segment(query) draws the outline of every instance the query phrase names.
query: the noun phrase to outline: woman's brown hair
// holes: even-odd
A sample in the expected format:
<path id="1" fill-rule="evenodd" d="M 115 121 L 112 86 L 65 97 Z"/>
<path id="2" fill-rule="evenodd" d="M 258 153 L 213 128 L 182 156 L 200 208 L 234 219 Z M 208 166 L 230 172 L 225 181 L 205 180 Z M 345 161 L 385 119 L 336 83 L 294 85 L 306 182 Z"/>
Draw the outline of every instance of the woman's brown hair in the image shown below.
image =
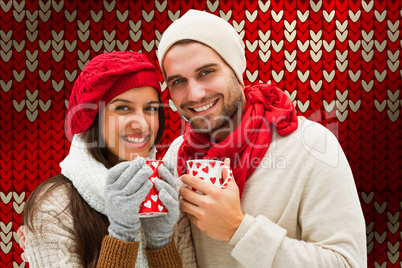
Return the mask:
<path id="1" fill-rule="evenodd" d="M 83 267 L 96 267 L 97 261 L 100 251 L 103 238 L 108 234 L 108 230 L 109 222 L 107 216 L 104 215 L 91 208 L 82 198 L 76 189 L 68 179 L 62 175 L 58 175 L 41 183 L 29 196 L 25 204 L 24 211 L 21 224 L 30 229 L 43 235 L 41 230 L 35 230 L 33 224 L 33 219 L 42 202 L 52 193 L 61 187 L 64 187 L 70 201 L 70 202 L 64 210 L 71 211 L 73 222 L 73 228 L 75 247 L 71 249 L 73 253 L 77 254 L 80 258 Z M 58 215 L 52 216 L 57 217 Z M 63 213 L 64 211 L 59 212 Z"/>
<path id="2" fill-rule="evenodd" d="M 72 211 L 74 238 L 76 247 L 73 252 L 80 256 L 81 263 L 83 267 L 96 267 L 103 239 L 108 233 L 109 222 L 107 216 L 104 215 L 91 208 L 80 195 L 69 179 L 62 175 L 58 175 L 40 184 L 29 196 L 25 204 L 24 211 L 21 224 L 34 231 L 33 220 L 35 213 L 39 208 L 42 202 L 54 191 L 60 187 L 66 187 L 66 191 L 70 202 L 66 209 Z M 82 135 L 83 140 L 88 144 L 95 144 L 98 146 L 89 146 L 88 151 L 92 157 L 102 164 L 107 168 L 111 168 L 113 165 L 108 159 L 106 148 L 98 145 L 104 144 L 101 139 L 98 114 L 89 130 Z M 159 110 L 159 129 L 154 144 L 155 145 L 160 142 L 164 129 L 165 119 L 163 106 L 159 95 L 159 100 L 161 104 Z"/>

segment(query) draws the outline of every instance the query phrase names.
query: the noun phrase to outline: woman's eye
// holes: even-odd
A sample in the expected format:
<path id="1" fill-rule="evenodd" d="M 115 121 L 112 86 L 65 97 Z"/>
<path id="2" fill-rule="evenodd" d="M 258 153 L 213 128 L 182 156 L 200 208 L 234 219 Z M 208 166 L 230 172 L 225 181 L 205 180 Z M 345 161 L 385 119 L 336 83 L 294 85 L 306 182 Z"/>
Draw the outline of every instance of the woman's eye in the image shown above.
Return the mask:
<path id="1" fill-rule="evenodd" d="M 127 106 L 123 105 L 119 105 L 117 106 L 116 106 L 115 110 L 128 110 L 129 108 Z"/>
<path id="2" fill-rule="evenodd" d="M 158 111 L 159 109 L 159 107 L 155 106 L 150 106 L 146 108 L 146 110 L 151 111 Z"/>

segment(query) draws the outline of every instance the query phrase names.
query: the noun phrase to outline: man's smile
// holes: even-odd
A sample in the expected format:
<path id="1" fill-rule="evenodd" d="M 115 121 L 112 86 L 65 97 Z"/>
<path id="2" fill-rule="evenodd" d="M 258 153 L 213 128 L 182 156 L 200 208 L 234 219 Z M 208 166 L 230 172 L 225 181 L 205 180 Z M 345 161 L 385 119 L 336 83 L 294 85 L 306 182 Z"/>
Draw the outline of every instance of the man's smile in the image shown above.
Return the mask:
<path id="1" fill-rule="evenodd" d="M 190 110 L 195 113 L 201 113 L 209 110 L 217 103 L 220 98 L 216 98 L 216 99 L 208 103 L 204 103 L 204 104 L 192 107 L 186 107 Z"/>

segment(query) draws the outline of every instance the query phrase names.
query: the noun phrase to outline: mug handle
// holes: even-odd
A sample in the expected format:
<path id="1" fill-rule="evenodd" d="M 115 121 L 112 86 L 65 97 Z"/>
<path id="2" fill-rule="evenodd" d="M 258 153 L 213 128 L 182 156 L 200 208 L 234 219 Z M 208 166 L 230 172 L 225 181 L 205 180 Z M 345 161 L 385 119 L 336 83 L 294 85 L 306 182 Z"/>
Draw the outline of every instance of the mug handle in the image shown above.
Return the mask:
<path id="1" fill-rule="evenodd" d="M 228 174 L 228 176 L 226 180 L 222 183 L 221 188 L 222 189 L 228 188 L 227 187 L 227 185 L 231 180 L 233 177 L 229 174 L 233 174 L 231 168 L 227 166 L 222 166 L 222 168 L 227 170 Z"/>

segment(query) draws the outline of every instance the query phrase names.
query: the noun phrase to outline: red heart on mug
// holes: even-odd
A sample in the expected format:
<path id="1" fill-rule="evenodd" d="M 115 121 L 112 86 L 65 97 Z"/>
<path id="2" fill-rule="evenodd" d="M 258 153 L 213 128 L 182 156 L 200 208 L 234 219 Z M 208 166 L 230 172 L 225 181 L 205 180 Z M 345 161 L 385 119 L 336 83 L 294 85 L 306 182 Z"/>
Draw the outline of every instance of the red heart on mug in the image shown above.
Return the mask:
<path id="1" fill-rule="evenodd" d="M 209 167 L 207 166 L 203 168 L 202 167 L 202 171 L 206 173 L 210 172 L 209 171 Z"/>
<path id="2" fill-rule="evenodd" d="M 193 166 L 193 162 L 189 162 L 189 167 L 192 168 Z"/>
<path id="3" fill-rule="evenodd" d="M 212 162 L 209 162 L 210 165 L 213 169 L 215 166 L 216 162 L 215 161 L 211 161 Z"/>
<path id="4" fill-rule="evenodd" d="M 193 170 L 192 173 L 193 176 L 196 176 L 198 173 L 198 171 Z"/>
<path id="5" fill-rule="evenodd" d="M 198 169 L 199 169 L 201 165 L 201 163 L 196 163 L 197 170 Z"/>
<path id="6" fill-rule="evenodd" d="M 215 184 L 216 180 L 216 177 L 211 177 L 210 180 L 212 184 Z"/>

